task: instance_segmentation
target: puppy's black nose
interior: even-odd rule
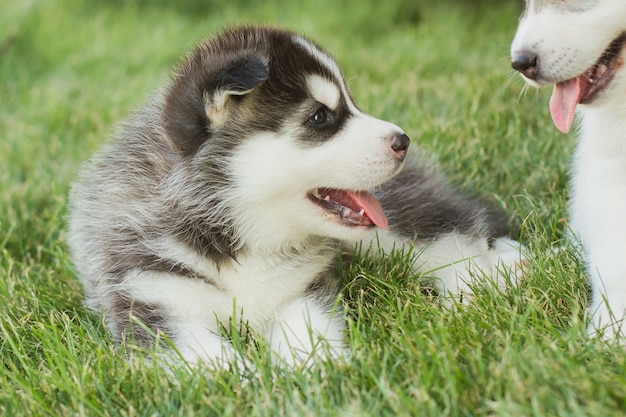
[[[406,134],[402,133],[403,134],[395,135],[392,140],[391,148],[399,157],[404,158],[405,155],[410,143],[410,138]]]
[[[529,79],[536,80],[538,73],[537,67],[538,59],[538,55],[534,53],[529,51],[524,50],[519,52],[514,55],[511,64],[514,69],[522,74]]]

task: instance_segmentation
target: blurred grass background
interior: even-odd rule
[[[524,2],[509,0],[389,0],[383,3],[348,0],[325,0],[293,2],[237,0],[125,1],[36,0],[26,1],[0,0],[0,359],[0,414],[32,416],[276,415],[555,416],[624,415],[626,407],[626,365],[623,348],[586,338],[583,308],[586,298],[585,280],[576,254],[571,249],[550,257],[545,252],[560,243],[566,227],[567,172],[573,139],[554,130],[547,112],[548,90],[522,92],[522,82],[510,71],[508,49]],[[503,294],[481,292],[470,308],[449,310],[421,291],[419,277],[412,276],[401,253],[384,262],[354,261],[344,269],[346,302],[350,318],[349,343],[355,354],[348,364],[312,374],[274,369],[258,354],[259,375],[246,382],[229,373],[171,375],[150,366],[126,360],[110,338],[99,317],[83,310],[81,290],[68,259],[64,239],[66,195],[77,167],[99,147],[125,115],[142,104],[148,94],[168,79],[171,67],[194,43],[226,26],[243,22],[271,24],[294,29],[319,42],[337,58],[362,110],[402,126],[415,143],[438,160],[452,181],[466,190],[492,197],[510,213],[511,221],[534,255],[532,269],[522,286]]]

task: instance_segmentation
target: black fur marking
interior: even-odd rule
[[[325,306],[332,307],[337,300],[337,297],[340,292],[339,286],[340,282],[337,276],[334,263],[328,270],[318,276],[307,288],[305,293],[309,297],[314,297],[316,301]]]
[[[137,269],[148,272],[158,272],[170,274],[174,274],[182,278],[200,280],[208,284],[218,288],[217,283],[212,279],[178,262],[162,258],[156,255],[150,254],[143,255],[135,254],[123,261],[126,268],[111,272],[121,277],[132,269]]]
[[[170,229],[171,234],[175,236],[190,247],[195,249],[203,256],[218,262],[223,262],[231,259],[236,260],[238,249],[237,243],[233,234],[228,232],[228,229],[221,228],[208,219],[197,226],[182,221],[178,222]]]
[[[241,94],[246,92],[258,86],[263,82],[267,80],[269,75],[269,69],[264,59],[257,56],[245,56],[238,59],[226,67],[216,75],[217,80],[216,91],[221,89]]]
[[[244,52],[239,56],[234,57],[231,61],[219,66],[217,57],[205,56],[199,51],[182,67],[181,74],[175,79],[167,95],[164,111],[167,122],[166,130],[183,155],[190,156],[207,140],[212,136],[211,123],[206,114],[206,99],[217,92],[239,94],[243,94],[258,86],[268,78],[268,68],[264,58]]]
[[[417,160],[411,159],[400,173],[373,192],[382,205],[389,220],[390,228],[394,233],[409,239],[428,240],[454,231],[471,237],[492,239],[508,235],[508,227],[503,214],[499,211],[488,207],[483,199],[461,194],[447,184],[445,179],[432,167],[418,164]]]
[[[218,190],[222,189],[224,185],[232,182],[222,165],[231,157],[232,148],[236,145],[234,141],[217,135],[201,147],[195,158],[181,162],[177,167],[177,172],[172,175],[172,181],[165,181],[161,184],[162,190],[162,204],[159,208],[159,224],[163,225],[162,233],[174,237],[195,251],[208,258],[217,262],[221,262],[229,258],[236,259],[236,252],[244,247],[237,241],[229,207],[223,202]]]
[[[166,314],[161,306],[154,304],[140,302],[122,294],[118,294],[114,302],[109,305],[105,312],[106,318],[110,325],[115,328],[114,335],[118,343],[135,344],[143,348],[152,348],[156,341],[156,337],[160,331],[172,339],[173,336],[166,319]]]

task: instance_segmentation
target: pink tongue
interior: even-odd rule
[[[550,110],[553,121],[558,129],[564,133],[568,133],[572,125],[574,117],[575,109],[581,98],[582,92],[581,83],[579,78],[575,78],[567,81],[555,84],[552,95],[550,99]]]
[[[325,189],[324,194],[329,196],[331,200],[335,201],[340,204],[350,208],[354,211],[358,212],[363,210],[366,217],[377,226],[384,229],[388,229],[388,221],[382,209],[380,202],[373,197],[370,193],[363,191],[358,192],[345,190]]]

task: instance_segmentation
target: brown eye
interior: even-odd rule
[[[308,123],[312,125],[317,126],[326,123],[327,119],[327,111],[325,107],[321,107],[316,110],[316,112],[308,119]]]

